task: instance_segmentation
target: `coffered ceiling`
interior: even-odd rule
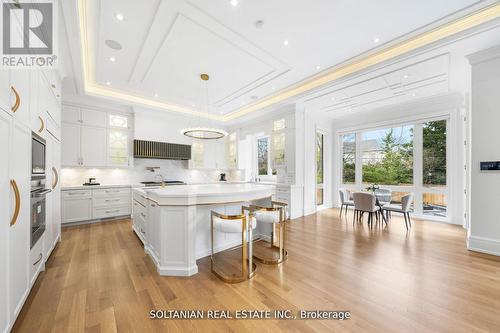
[[[204,88],[199,78],[200,73],[208,73],[211,78],[208,84],[210,107],[215,118],[222,120],[233,118],[242,110],[286,92],[289,87],[331,71],[334,67],[362,54],[381,48],[398,38],[482,2],[475,0],[432,0],[410,1],[382,0],[378,1],[360,0],[210,0],[149,0],[145,1],[127,0],[65,0],[63,4],[68,35],[74,37],[77,31],[79,38],[69,38],[75,75],[74,79],[84,81],[80,86],[87,92],[172,111],[190,113],[205,112]],[[373,85],[372,90],[377,91],[383,84],[388,91],[404,93],[406,83],[396,82],[389,75],[380,80],[366,83]],[[423,90],[426,83],[438,84],[443,78],[438,75],[421,81]],[[121,46],[120,51],[105,45],[107,40],[117,41]],[[364,104],[358,97],[347,100],[339,96],[345,105],[351,103]],[[340,102],[324,106],[330,111],[343,106]],[[415,72],[426,70],[422,64]]]

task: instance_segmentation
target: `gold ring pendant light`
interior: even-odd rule
[[[214,140],[221,139],[229,134],[224,130],[219,128],[215,128],[210,126],[196,126],[198,127],[193,127],[182,129],[181,132],[184,135],[191,138],[201,140]],[[205,82],[206,88],[207,97],[206,101],[207,115],[207,119],[210,119],[210,114],[208,96],[208,86],[209,74],[201,74],[200,76],[201,80]],[[208,122],[211,120],[207,120]]]

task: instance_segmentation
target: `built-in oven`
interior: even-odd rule
[[[46,142],[43,138],[36,134],[37,133],[32,132],[32,159],[31,168],[32,180],[45,178],[46,160]]]
[[[32,248],[40,238],[44,232],[46,228],[46,195],[52,190],[48,189],[38,189],[31,192],[31,231],[30,248]]]

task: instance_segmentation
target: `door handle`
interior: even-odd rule
[[[11,188],[12,186],[15,196],[15,208],[13,216],[10,223],[11,226],[15,225],[17,221],[20,209],[20,196],[19,189],[15,180],[11,179],[13,180],[10,180]]]
[[[16,99],[14,106],[13,105],[11,109],[14,114],[18,109],[20,105],[20,97],[17,91],[14,87],[15,86],[11,86],[11,90],[14,92]]]
[[[56,168],[54,167],[52,167],[52,170],[55,177],[55,181],[52,186],[52,190],[53,189],[58,185],[59,180],[59,176]]]
[[[40,123],[40,127],[38,131],[40,133],[42,133],[45,127],[44,121],[42,117],[40,116],[37,117],[39,118],[41,125]]]
[[[41,254],[40,252],[39,257],[33,264],[33,266],[35,266],[41,261],[43,257],[42,252]]]

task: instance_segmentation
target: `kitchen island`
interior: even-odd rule
[[[210,214],[211,210],[228,215],[241,214],[241,207],[250,203],[261,204],[270,203],[273,190],[272,186],[256,184],[221,184],[191,185],[182,185],[151,189],[143,188],[134,190],[134,201],[133,208],[134,230],[144,244],[145,251],[149,254],[155,264],[160,275],[177,276],[191,276],[199,271],[195,260],[210,255],[211,250],[210,229]],[[220,251],[241,244],[241,234],[225,234],[215,233],[215,251]]]

